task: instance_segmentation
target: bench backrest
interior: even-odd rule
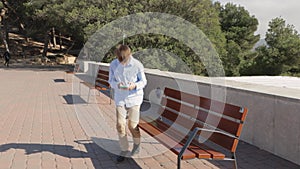
[[[174,123],[191,131],[196,127],[210,129],[214,129],[221,132],[226,133],[225,135],[220,133],[215,133],[208,135],[207,139],[227,149],[232,152],[235,152],[237,147],[239,137],[241,133],[243,124],[247,113],[247,108],[245,108],[233,105],[191,94],[183,92],[173,89],[169,88],[165,88],[163,97],[161,102],[162,108],[160,113],[163,119],[173,123],[168,126],[174,125]],[[199,135],[201,137],[209,132],[202,131]]]
[[[97,76],[95,82],[95,87],[100,90],[105,90],[109,88],[110,86],[108,82],[109,78],[109,71],[105,70],[104,70],[99,67]]]

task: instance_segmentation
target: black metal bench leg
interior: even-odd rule
[[[187,148],[188,148],[192,141],[194,139],[196,135],[199,130],[199,129],[200,128],[196,127],[188,138],[188,139],[182,148],[180,152],[177,157],[177,168],[180,169],[181,167],[181,159],[183,155],[183,154]]]
[[[79,81],[79,96],[81,96],[81,83]]]
[[[238,169],[237,161],[236,156],[235,152],[234,154],[233,152],[233,156],[235,169]]]
[[[111,105],[112,95],[112,91],[110,87],[109,91],[110,103]]]
[[[181,159],[178,155],[177,162],[177,169],[180,169],[181,167]]]
[[[89,104],[90,92],[91,89],[89,89],[88,95],[87,104]]]

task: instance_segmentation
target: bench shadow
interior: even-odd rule
[[[67,82],[63,79],[54,79],[52,80],[56,83],[62,83]]]
[[[76,95],[72,95],[69,94],[61,96],[63,97],[67,104],[86,104],[87,102],[82,98],[80,97],[82,96]]]
[[[73,146],[67,145],[45,144],[40,144],[20,143],[16,143],[4,144],[0,146],[0,152],[5,152],[11,149],[19,150],[25,150],[25,155],[29,155],[38,153],[47,152],[64,157],[72,159],[81,158],[90,158],[95,169],[103,169],[102,162],[105,164],[109,160],[113,161],[111,165],[116,167],[120,165],[124,166],[124,168],[141,168],[134,160],[130,159],[126,160],[128,161],[123,164],[124,163],[117,163],[115,159],[116,155],[112,154],[109,152],[103,149],[96,144],[89,140],[78,140],[80,141],[75,141],[76,143],[81,144],[86,148],[86,152],[75,149]],[[104,156],[108,157],[103,162],[101,157],[102,157]]]

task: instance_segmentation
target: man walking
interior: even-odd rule
[[[143,88],[146,86],[147,82],[144,71],[144,68],[141,62],[134,58],[132,56],[130,48],[126,45],[120,45],[115,52],[118,58],[112,61],[110,65],[109,77],[109,81],[110,85],[114,90],[114,97],[116,106],[117,124],[117,128],[119,139],[119,143],[121,150],[121,152],[117,158],[117,162],[123,162],[128,151],[129,146],[127,138],[126,127],[126,123],[128,118],[128,127],[133,137],[134,144],[131,153],[133,155],[139,152],[140,144],[140,139],[141,135],[138,126],[140,115],[140,106],[143,101]]]
[[[3,56],[5,60],[5,61],[4,65],[8,67],[9,67],[10,54],[8,50],[3,54]]]

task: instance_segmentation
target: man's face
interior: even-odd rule
[[[121,53],[121,58],[119,60],[121,59],[122,61],[120,62],[127,63],[128,59],[129,60],[131,54],[132,53],[128,50],[124,51],[120,51]]]

